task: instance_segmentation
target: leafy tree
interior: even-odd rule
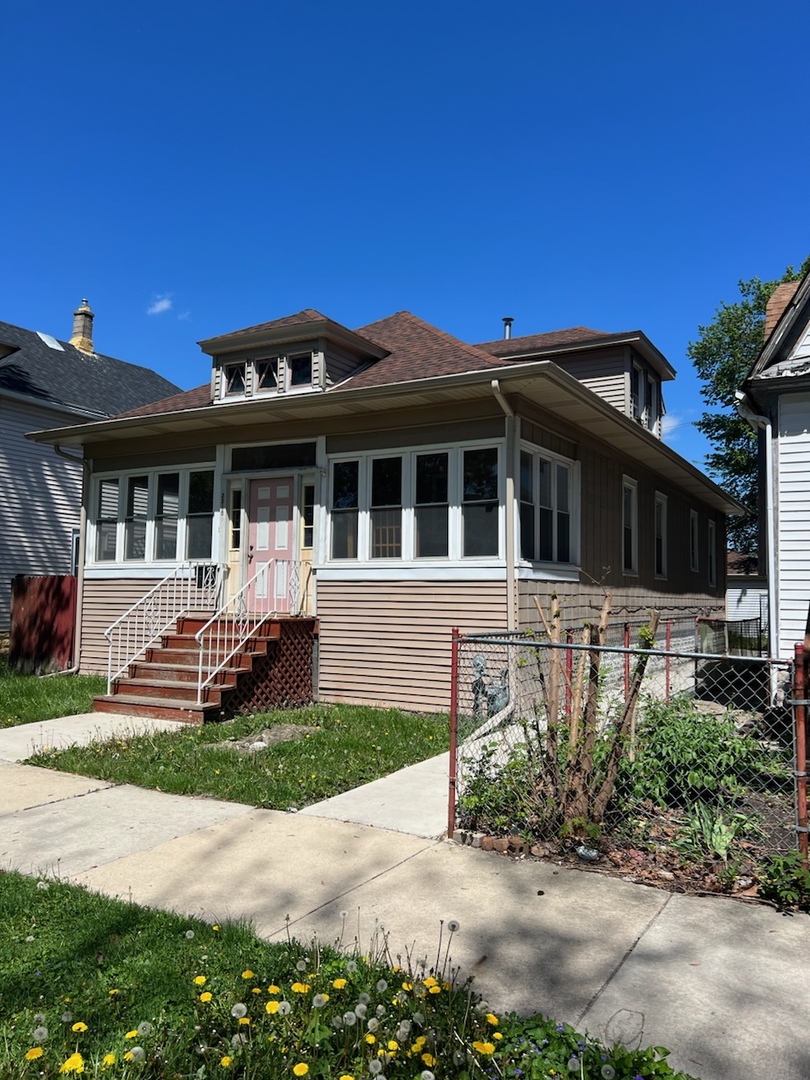
[[[701,394],[706,404],[715,407],[694,424],[708,439],[714,449],[704,458],[707,471],[748,510],[746,517],[731,517],[728,523],[728,541],[730,548],[753,554],[757,549],[758,486],[757,481],[757,436],[749,424],[738,415],[735,409],[735,391],[739,389],[764,343],[765,310],[769,299],[779,283],[800,280],[810,268],[810,255],[799,268],[787,267],[781,279],[764,282],[757,278],[737,282],[741,299],[734,303],[721,302],[713,322],[707,326],[699,326],[699,338],[689,344],[687,351],[703,384]]]

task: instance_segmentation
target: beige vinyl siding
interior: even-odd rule
[[[103,632],[152,588],[161,578],[153,579],[85,579],[83,588],[82,629],[80,666],[82,673],[107,673],[108,644]]]
[[[320,633],[318,683],[319,701],[357,703],[427,712],[448,711],[450,699],[451,631],[454,626],[465,632],[505,628],[507,619],[506,583],[495,581],[446,582],[401,581],[378,582],[360,581],[319,581],[317,598]]]
[[[565,357],[555,358],[555,363],[568,372],[614,407],[623,412],[628,412],[627,383],[626,373],[627,363],[625,350],[611,353],[601,353],[595,356],[578,358],[574,357]]]
[[[52,447],[39,444],[25,438],[25,433],[59,426],[77,421],[75,415],[0,398],[0,630],[10,625],[10,580],[17,574],[67,574],[71,571],[72,530],[79,527],[82,473],[81,465],[72,463],[57,455]]]
[[[361,366],[365,366],[366,360],[360,361],[357,356],[339,348],[333,343],[321,342],[321,348],[325,350],[326,386],[329,387],[341,383]]]

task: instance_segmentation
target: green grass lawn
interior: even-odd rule
[[[493,1004],[483,1005],[470,984],[458,985],[452,969],[452,939],[463,927],[437,926],[437,959],[420,968],[390,955],[384,936],[345,951],[341,941],[273,944],[258,939],[247,925],[215,925],[102,897],[59,881],[39,881],[9,872],[0,872],[0,1075],[6,1080],[54,1080],[66,1076],[164,1080],[269,1080],[302,1076],[327,1080],[482,1080],[489,1077],[578,1077],[582,1080],[644,1080],[651,1077],[686,1078],[668,1067],[661,1050],[608,1049],[563,1025],[539,1016],[523,1019],[498,1013]]]
[[[29,759],[29,763],[121,783],[129,783],[178,794],[203,794],[260,807],[278,809],[299,808],[340,793],[447,750],[449,737],[447,717],[343,705],[310,707],[239,718],[225,723],[183,728],[173,732],[135,735],[106,743],[44,751]],[[265,728],[283,724],[304,725],[313,729],[305,735],[258,752],[239,752],[237,742],[257,735]]]
[[[9,669],[7,657],[0,655],[0,728],[37,722],[58,717],[90,712],[93,697],[106,692],[106,679],[100,676],[55,675],[45,677],[17,674]]]

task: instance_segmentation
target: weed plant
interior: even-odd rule
[[[265,808],[281,809],[298,808],[330,797],[445,751],[449,740],[447,718],[357,706],[315,706],[238,718],[232,721],[159,733],[139,734],[62,750],[46,749],[29,759],[29,763],[121,783],[130,783],[171,793],[206,795]],[[238,746],[269,727],[282,724],[305,725],[316,729],[299,738],[255,751],[239,750]]]
[[[7,656],[0,656],[0,728],[32,723],[54,718],[90,712],[94,697],[106,691],[106,680],[100,676],[55,675],[49,676],[22,675],[10,670]]]
[[[442,924],[434,962],[392,958],[385,932],[377,932],[362,956],[357,941],[347,948],[340,935],[333,945],[263,942],[242,924],[213,925],[99,896],[58,881],[37,881],[12,873],[0,873],[0,1074],[6,1080],[54,1080],[63,1076],[155,1080],[263,1080],[301,1076],[329,1080],[424,1080],[568,1076],[582,1080],[642,1080],[649,1077],[686,1078],[669,1067],[664,1049],[631,1050],[605,1047],[567,1026],[540,1016],[523,1019],[494,1012],[451,968],[450,949],[459,925],[452,921]]]

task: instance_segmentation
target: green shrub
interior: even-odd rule
[[[810,871],[804,864],[798,852],[792,852],[786,855],[778,855],[772,856],[766,869],[764,878],[760,884],[759,893],[761,897],[774,903],[781,910],[796,910],[810,913]]]

